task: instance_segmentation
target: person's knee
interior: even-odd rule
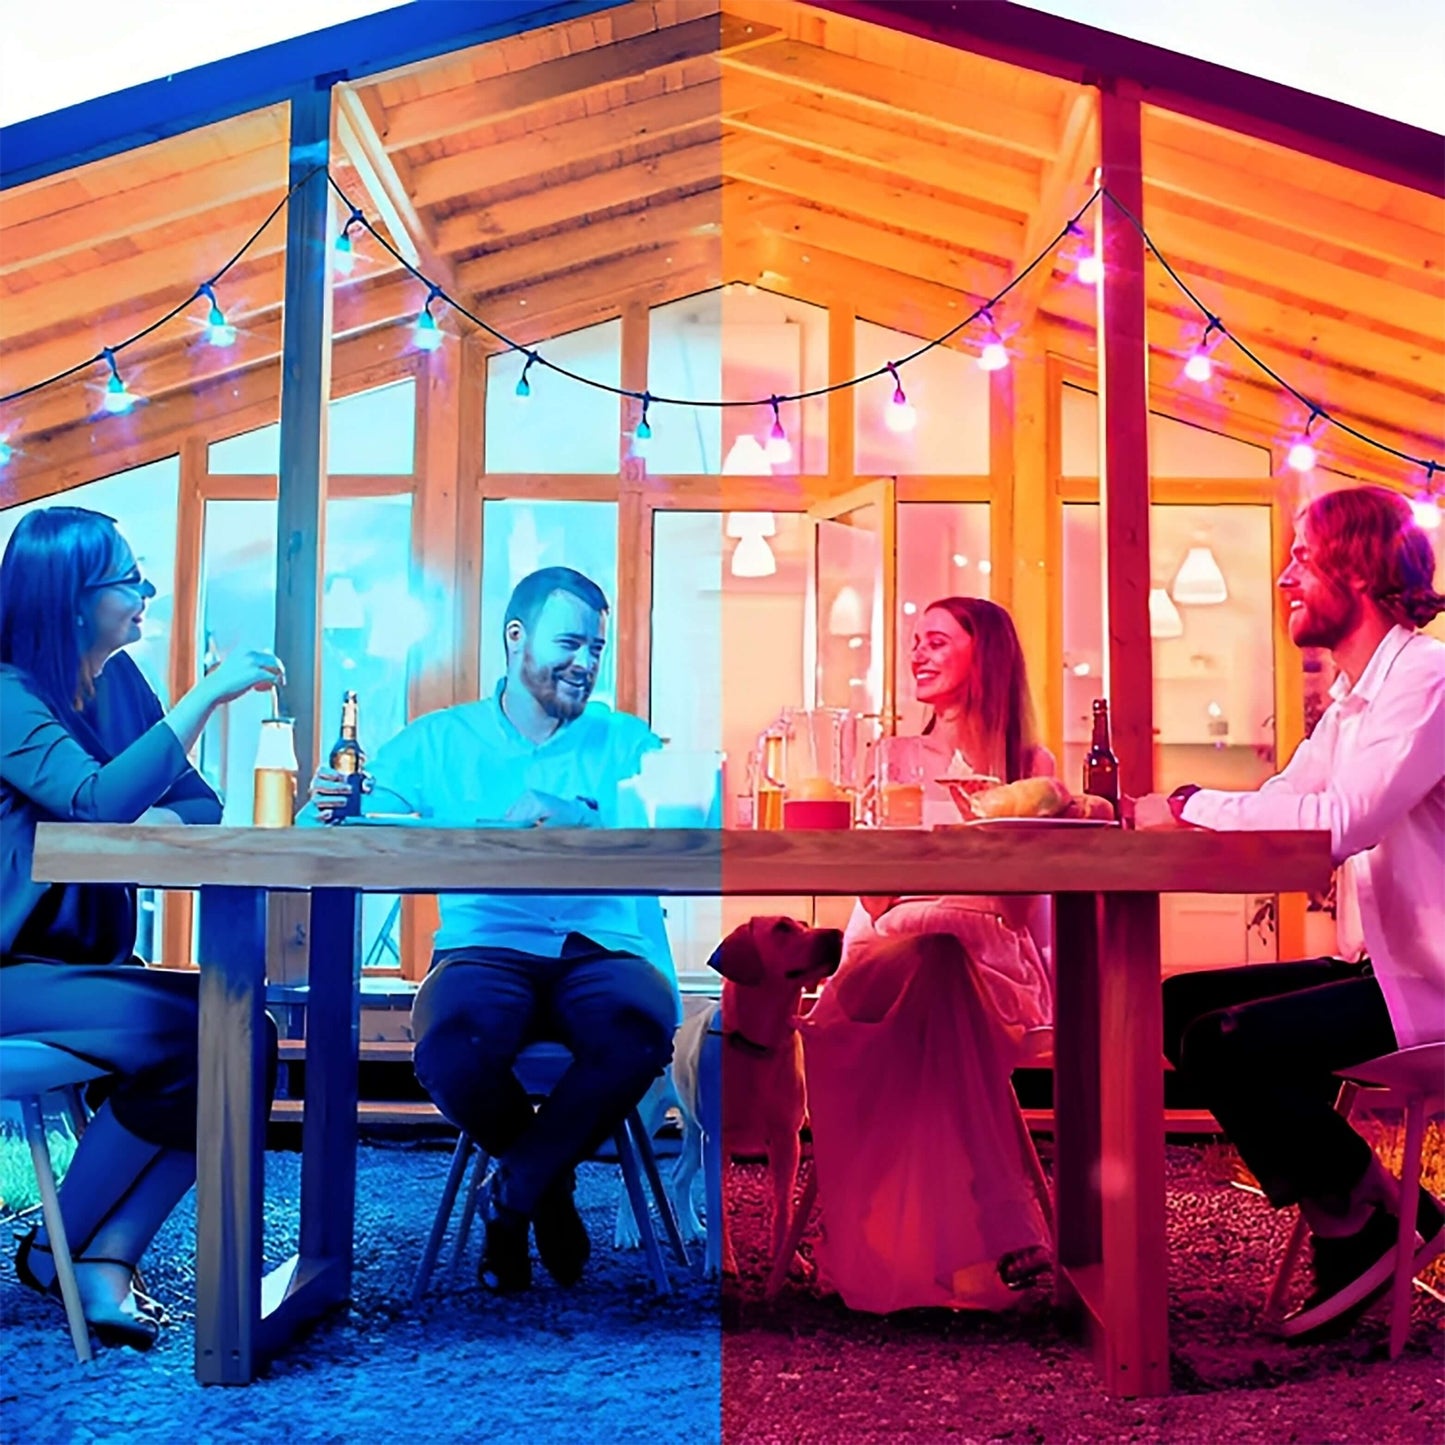
[[[1162,989],[1163,1048],[1166,1056],[1177,1069],[1183,1067],[1184,1041],[1194,1025],[1215,1011],[1203,1007],[1203,1000],[1198,997],[1197,976],[1188,973],[1171,976],[1164,981]]]
[[[1187,1024],[1179,1041],[1175,1064],[1184,1072],[1200,1077],[1238,1076],[1248,1065],[1248,1050],[1241,1028],[1241,1022],[1238,1009],[1228,1008],[1205,1014]]]
[[[413,1053],[415,1073],[423,1088],[435,1099],[447,1098],[458,1086],[470,1092],[486,1088],[488,1081],[505,1078],[511,1072],[518,1050],[512,1041],[487,1028],[480,1019],[454,1018],[434,1025],[417,1039]]]
[[[604,1018],[594,1021],[585,1038],[578,1040],[573,1053],[585,1056],[615,1076],[640,1081],[644,1088],[665,1070],[672,1058],[674,1031],[670,1021],[650,1011],[622,1007]]]

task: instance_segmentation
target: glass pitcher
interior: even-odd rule
[[[299,770],[294,741],[294,720],[286,717],[275,717],[262,720],[254,771],[253,826],[275,828],[291,827],[293,823]]]
[[[851,799],[857,784],[857,716],[847,708],[785,709],[782,720],[786,742],[785,763],[787,796],[792,799],[815,801]]]

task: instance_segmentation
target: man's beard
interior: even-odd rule
[[[1321,603],[1305,600],[1302,608],[1292,615],[1291,637],[1297,646],[1333,649],[1356,629],[1360,616],[1359,598],[1345,588],[1331,587]]]
[[[529,650],[524,650],[521,665],[521,680],[546,714],[563,722],[572,720],[581,715],[590,696],[595,680],[594,673],[582,674],[574,668],[549,669],[538,665]],[[579,682],[578,688],[558,687],[563,679]]]

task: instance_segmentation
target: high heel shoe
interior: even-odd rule
[[[152,1348],[158,1338],[160,1326],[156,1320],[142,1313],[128,1313],[117,1305],[109,1308],[89,1306],[86,1311],[87,1324],[101,1344],[107,1346],[125,1346],[143,1353]],[[37,1226],[31,1228],[20,1242],[15,1258],[16,1275],[22,1285],[57,1301],[61,1299],[58,1277],[45,1285],[35,1273],[30,1261],[33,1250],[51,1254],[50,1246],[37,1240]],[[133,1267],[126,1262],[106,1259],[76,1260],[75,1264],[90,1263],[116,1264],[128,1269]]]

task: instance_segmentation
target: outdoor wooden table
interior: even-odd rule
[[[1158,895],[1163,892],[1255,893],[1324,890],[1331,874],[1327,833],[1132,832],[1114,828],[959,828],[933,831],[777,832],[678,830],[257,829],[42,824],[38,830],[33,876],[45,882],[110,882],[201,891],[201,1070],[198,1137],[196,1371],[202,1383],[246,1383],[311,1320],[350,1297],[356,1176],[359,894],[363,892],[613,893],[666,895],[1053,894],[1056,902],[1055,1186],[1058,1289],[1089,1327],[1104,1388],[1122,1395],[1163,1395],[1169,1387]],[[299,1252],[262,1279],[265,895],[281,889],[311,893],[311,953]]]

